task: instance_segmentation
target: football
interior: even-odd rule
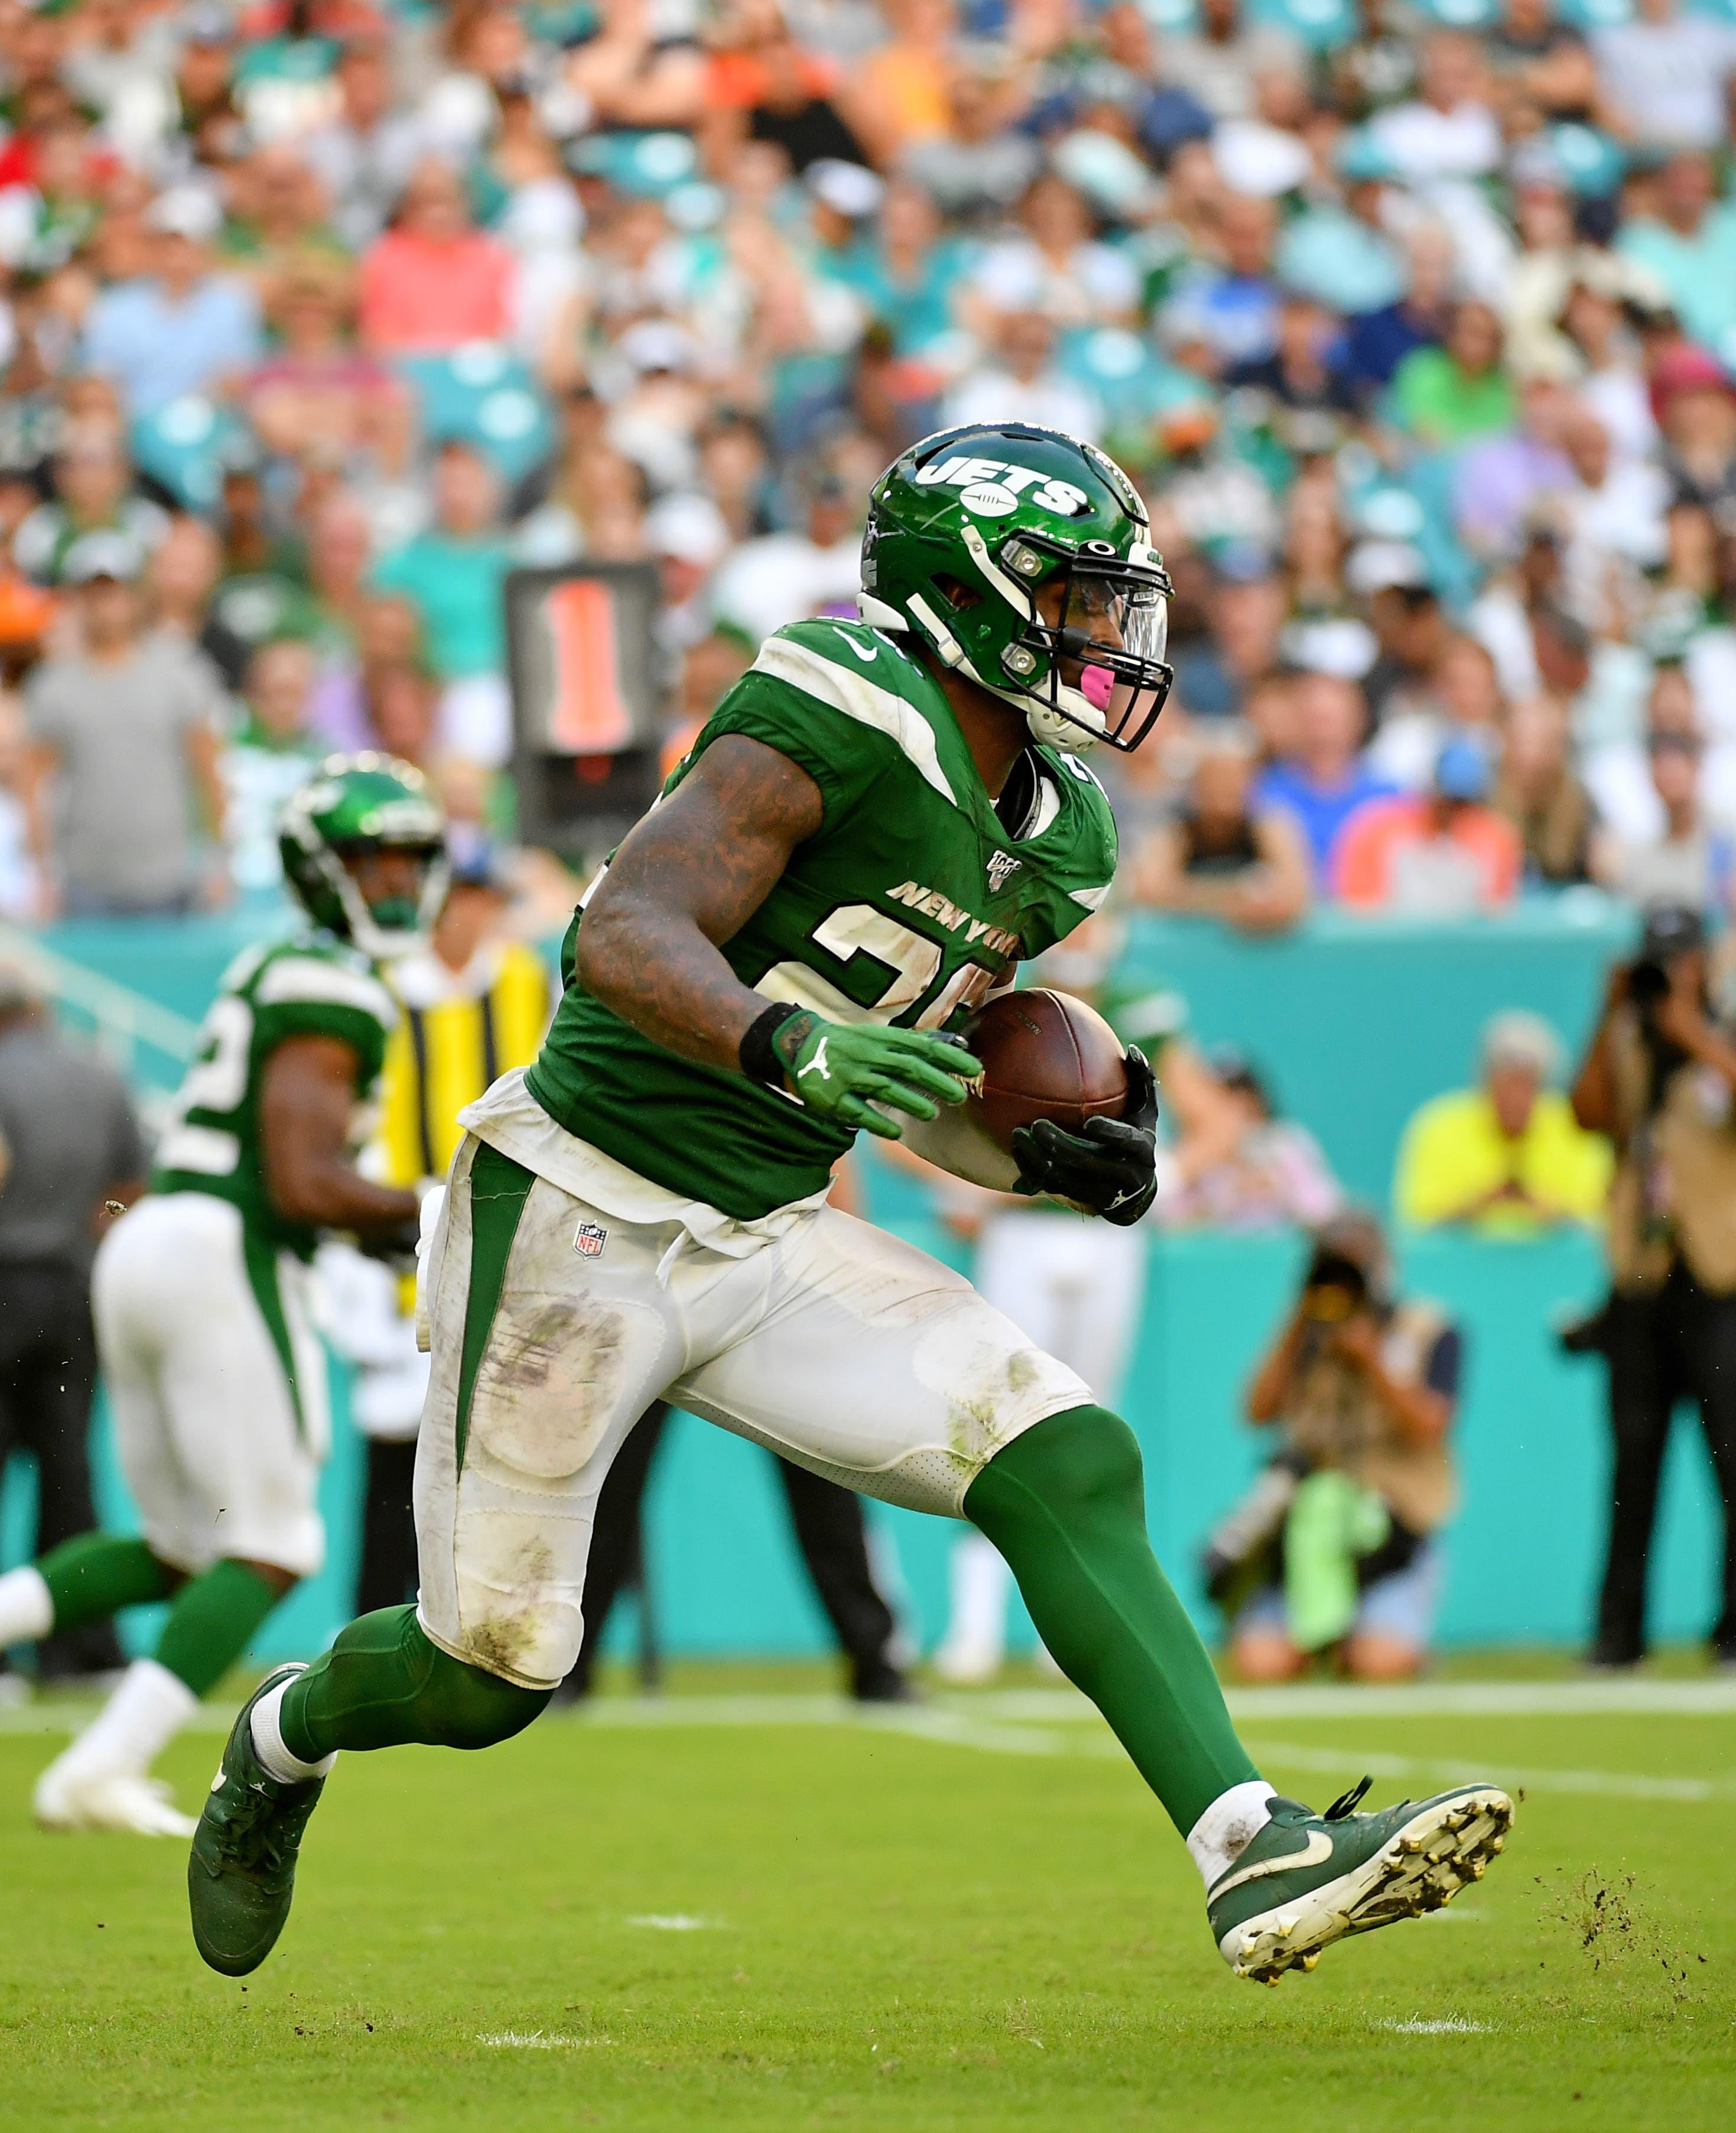
[[[1123,1047],[1110,1025],[1097,1011],[1076,997],[1048,989],[1032,989],[1003,994],[989,1002],[959,1033],[984,1069],[967,1100],[966,1110],[998,1146],[1010,1152],[1013,1131],[1046,1117],[1068,1131],[1077,1132],[1094,1116],[1120,1116],[1128,1100],[1128,1083]]]

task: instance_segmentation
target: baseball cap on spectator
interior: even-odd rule
[[[1661,280],[1641,262],[1591,245],[1582,245],[1569,256],[1567,277],[1554,316],[1556,324],[1560,326],[1575,293],[1581,289],[1648,315],[1667,308],[1667,293]]]
[[[1220,177],[1233,192],[1261,198],[1276,198],[1300,188],[1310,173],[1312,162],[1306,146],[1295,135],[1255,119],[1227,119],[1219,123],[1213,136],[1213,157]]]
[[[1378,657],[1379,645],[1368,625],[1354,616],[1325,616],[1296,619],[1286,624],[1279,637],[1279,654],[1286,665],[1305,672],[1329,675],[1337,679],[1359,681],[1370,672]]]
[[[222,211],[210,194],[198,185],[187,185],[173,187],[152,200],[144,217],[147,226],[159,234],[178,236],[195,243],[207,243],[215,237],[223,225]]]
[[[201,4],[185,8],[177,24],[183,45],[213,46],[228,46],[237,36],[235,22],[227,8],[217,4]]]
[[[1541,1083],[1553,1077],[1560,1061],[1560,1046],[1554,1031],[1542,1018],[1524,1009],[1512,1009],[1496,1014],[1487,1022],[1482,1035],[1481,1054],[1485,1071],[1505,1066],[1517,1066],[1530,1070]]]
[[[1435,793],[1442,799],[1464,803],[1476,803],[1486,799],[1491,785],[1491,768],[1487,752],[1479,742],[1467,736],[1451,739],[1442,748],[1435,766],[1432,784]]]
[[[1654,415],[1661,421],[1671,402],[1684,392],[1711,389],[1729,393],[1733,389],[1729,373],[1708,350],[1684,341],[1663,350],[1652,366],[1650,382],[1650,397]]]
[[[1703,914],[1690,906],[1661,902],[1648,908],[1645,912],[1643,933],[1634,958],[1638,962],[1667,963],[1676,956],[1704,947],[1706,941],[1706,927]]]
[[[805,183],[814,197],[840,215],[854,221],[868,217],[878,210],[885,191],[884,181],[875,173],[861,165],[829,156],[810,164],[805,175]]]
[[[629,367],[642,375],[656,372],[681,373],[693,369],[699,354],[691,335],[683,328],[664,319],[643,319],[626,330],[618,340],[618,352]]]
[[[1548,133],[1540,132],[1528,136],[1514,145],[1507,160],[1507,174],[1509,183],[1517,189],[1544,189],[1557,191],[1566,190],[1566,178],[1562,162],[1555,144]]]
[[[669,494],[655,504],[645,517],[647,542],[653,553],[708,568],[720,561],[731,546],[729,530],[716,505],[705,495],[688,492]]]
[[[1218,544],[1209,557],[1214,575],[1221,580],[1235,584],[1252,584],[1271,577],[1274,566],[1273,557],[1257,541],[1233,538]]]
[[[486,888],[503,895],[510,892],[510,881],[498,847],[487,835],[475,832],[473,826],[471,835],[453,839],[450,862],[450,881],[453,886]]]
[[[142,572],[145,559],[140,543],[124,532],[106,530],[88,532],[70,544],[61,566],[61,581],[71,585],[84,585],[102,580],[123,583],[134,582]]]
[[[1118,219],[1132,220],[1156,199],[1159,187],[1148,166],[1130,147],[1111,133],[1083,127],[1068,134],[1056,146],[1052,158],[1054,168],[1101,213]]]
[[[1389,152],[1363,127],[1344,132],[1335,147],[1333,161],[1338,174],[1346,183],[1392,182],[1398,174]]]
[[[1430,589],[1431,580],[1421,552],[1406,542],[1373,540],[1359,542],[1347,559],[1344,572],[1345,586],[1354,595],[1366,598],[1385,590],[1425,591]]]
[[[1603,130],[1575,122],[1559,123],[1550,129],[1549,139],[1563,181],[1579,197],[1602,198],[1613,192],[1625,175],[1628,160],[1619,143]]]

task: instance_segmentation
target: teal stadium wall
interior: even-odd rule
[[[1629,936],[1630,921],[1592,898],[1522,910],[1498,922],[1445,927],[1323,916],[1283,942],[1245,942],[1191,922],[1138,921],[1128,943],[1130,967],[1182,993],[1203,1041],[1234,1041],[1269,1070],[1285,1109],[1313,1129],[1353,1190],[1383,1202],[1398,1133],[1416,1105],[1472,1071],[1478,1028],[1499,1007],[1525,1004],[1550,1018],[1570,1049],[1584,1038],[1605,964]],[[1452,1529],[1442,1636],[1450,1644],[1572,1644],[1585,1638],[1600,1544],[1606,1457],[1597,1365],[1563,1360],[1553,1348],[1552,1325],[1601,1293],[1600,1256],[1592,1239],[1565,1236],[1527,1247],[1435,1235],[1404,1241],[1405,1284],[1444,1302],[1465,1327],[1469,1351],[1458,1432],[1464,1501]],[[1291,1293],[1302,1249],[1297,1239],[1200,1235],[1152,1240],[1146,1317],[1122,1404],[1145,1447],[1152,1537],[1190,1606],[1211,1622],[1193,1567],[1203,1534],[1257,1466],[1259,1445],[1237,1419],[1240,1384]],[[653,1481],[649,1545],[661,1637],[671,1653],[791,1654],[825,1649],[825,1629],[790,1546],[771,1461],[761,1451],[682,1417]],[[257,928],[230,917],[175,927],[68,924],[50,937],[58,951],[192,1018],[202,1012],[225,959]],[[1652,1605],[1656,1633],[1669,1639],[1700,1635],[1712,1611],[1714,1504],[1698,1435],[1681,1422],[1672,1448]],[[324,1491],[331,1539],[329,1566],[273,1616],[259,1647],[265,1656],[315,1650],[347,1616],[361,1452],[345,1419],[342,1370],[337,1371],[338,1441]],[[876,1538],[918,1642],[931,1644],[944,1620],[948,1525],[873,1506]],[[869,1159],[866,1182],[874,1217],[956,1261],[916,1187]],[[0,1514],[0,1560],[19,1559],[31,1480],[15,1470]],[[98,1468],[105,1517],[126,1518],[124,1494],[104,1448]],[[141,1053],[141,1078],[162,1084],[171,1067]]]

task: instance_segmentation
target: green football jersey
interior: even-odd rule
[[[1054,945],[1104,901],[1117,858],[1114,823],[1103,787],[1073,755],[1033,743],[1036,795],[1017,835],[1003,827],[940,686],[896,639],[858,623],[815,619],[777,631],[714,714],[665,791],[673,791],[707,747],[725,734],[743,734],[780,751],[812,776],[825,803],[820,829],[799,847],[759,910],[721,950],[738,976],[770,1001],[787,1001],[834,1020],[935,1028],[954,1025],[1020,961]],[[573,968],[582,906],[563,946],[564,997],[527,1087],[557,1124],[656,1183],[746,1221],[822,1190],[853,1134],[743,1076],[684,1061],[630,1028],[576,981]]]
[[[263,1184],[259,1094],[266,1062],[277,1046],[292,1036],[316,1035],[335,1038],[349,1047],[356,1062],[354,1086],[358,1105],[372,1100],[381,1072],[387,1038],[398,1017],[393,997],[365,957],[325,933],[306,932],[279,942],[247,950],[229,965],[202,1027],[200,1047],[183,1081],[156,1154],[151,1189],[160,1192],[200,1192],[228,1200],[241,1209],[249,1235],[307,1256],[317,1240],[314,1230],[284,1221],[271,1207]]]

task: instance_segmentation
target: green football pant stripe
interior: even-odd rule
[[[1211,1660],[1153,1553],[1147,1534],[1142,1460],[1137,1440],[1124,1422],[1100,1408],[1085,1405],[1046,1419],[1014,1440],[989,1462],[967,1492],[964,1509],[1009,1562],[1042,1641],[1068,1676],[1097,1705],[1180,1831],[1185,1836],[1214,1798],[1259,1774],[1235,1734]]]
[[[248,1282],[283,1369],[299,1435],[305,1436],[305,1426],[291,1342],[281,1291],[277,1248],[244,1224],[243,1232],[243,1258]]]
[[[455,1470],[462,1474],[475,1382],[503,1293],[508,1259],[527,1197],[535,1181],[534,1173],[483,1143],[476,1148],[468,1181],[471,1225],[471,1251],[455,1418]]]
[[[277,1587],[249,1563],[225,1558],[185,1583],[175,1600],[154,1654],[159,1664],[177,1676],[196,1697],[204,1697],[244,1654],[253,1636],[281,1596]]]
[[[145,1540],[92,1532],[71,1538],[42,1557],[36,1566],[47,1588],[54,1610],[54,1630],[58,1633],[107,1620],[123,1609],[166,1599],[181,1582],[185,1574],[154,1556]]]

